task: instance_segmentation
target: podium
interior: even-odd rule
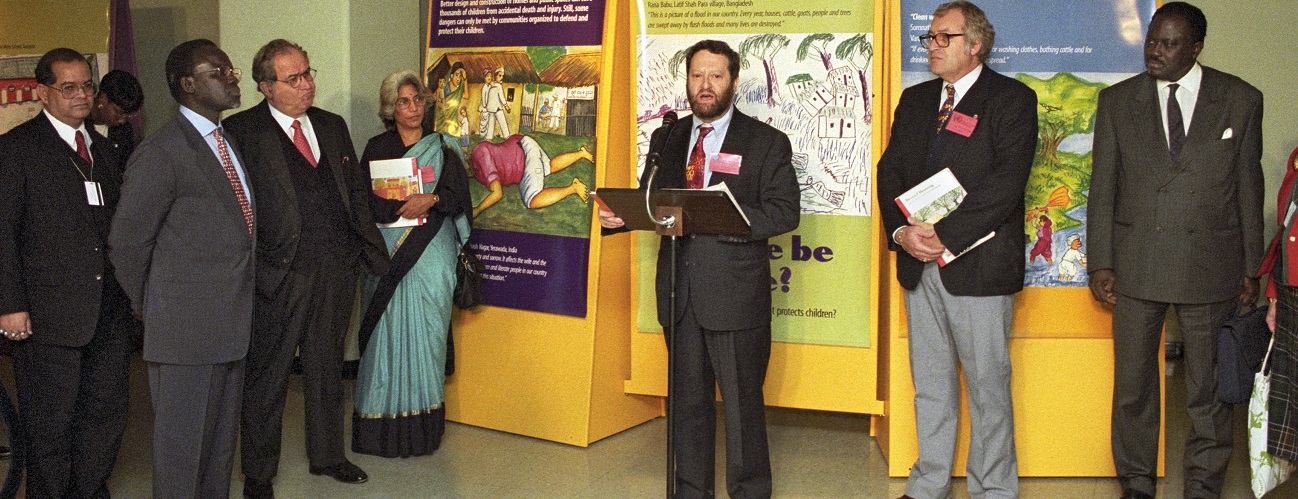
[[[623,219],[627,230],[653,230],[661,235],[674,236],[693,234],[709,234],[746,236],[751,233],[747,219],[726,186],[722,182],[719,188],[697,189],[659,189],[649,192],[647,202],[645,189],[615,188],[604,188],[592,193],[599,204]],[[675,222],[668,224],[659,222],[650,217],[648,210],[652,206],[655,216]]]
[[[672,353],[676,335],[677,237],[694,234],[745,236],[751,234],[748,220],[724,183],[704,189],[679,189],[673,188],[652,190],[623,188],[603,188],[591,193],[600,206],[620,217],[624,223],[622,230],[652,230],[661,235],[670,237],[670,267],[669,316],[673,320],[663,328],[668,347],[667,393],[667,410],[666,493],[668,498],[675,497],[674,491],[676,468],[674,441],[675,416],[673,391],[674,357]]]

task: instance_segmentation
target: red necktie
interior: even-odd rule
[[[945,86],[947,97],[939,111],[935,133],[940,133],[949,119],[953,111],[955,91],[954,87],[951,83]]]
[[[291,127],[293,131],[293,135],[292,140],[295,146],[313,168],[317,166],[317,162],[307,140],[302,131],[300,121],[295,119]]]
[[[704,167],[705,163],[704,142],[704,138],[714,129],[709,126],[700,126],[698,129],[698,136],[689,158],[686,171],[686,188],[698,189],[703,187]]]
[[[216,128],[213,133],[217,143],[221,163],[238,201],[250,235],[252,234],[253,226],[253,215],[248,198],[239,179],[238,174],[233,165],[227,145],[220,128]]]
[[[93,166],[93,161],[90,155],[83,135],[81,131],[77,130],[75,133],[76,152],[88,165]]]

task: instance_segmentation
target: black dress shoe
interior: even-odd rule
[[[348,461],[344,461],[338,464],[318,469],[314,468],[310,469],[310,473],[314,475],[324,475],[329,476],[342,483],[357,484],[366,482],[369,476],[359,467]]]
[[[250,479],[246,479],[244,484],[243,495],[245,499],[274,499],[272,483]]]
[[[1155,499],[1151,495],[1132,489],[1125,490],[1120,499]]]

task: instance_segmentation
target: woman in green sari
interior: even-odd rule
[[[435,110],[436,121],[436,130],[449,135],[457,137],[461,135],[460,109],[464,104],[467,85],[467,73],[462,63],[456,61],[439,86],[438,105]]]
[[[399,218],[426,218],[423,226],[380,229],[393,260],[389,273],[368,282],[363,295],[360,337],[363,350],[356,385],[352,451],[388,457],[404,457],[429,453],[438,448],[445,423],[444,385],[449,359],[449,336],[456,262],[461,242],[468,239],[471,198],[463,160],[454,139],[421,127],[429,94],[416,73],[407,70],[388,76],[381,85],[381,117],[389,130],[369,140],[361,160],[368,169],[372,160],[415,158],[423,173],[422,193],[410,194],[404,202],[371,197],[371,207],[377,221],[390,222]]]

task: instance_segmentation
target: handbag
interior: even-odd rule
[[[484,267],[480,260],[473,253],[467,244],[461,243],[456,266],[456,282],[453,293],[453,304],[462,309],[468,309],[480,304],[483,298],[482,281],[481,273]]]
[[[1261,497],[1287,479],[1293,468],[1292,463],[1276,458],[1267,452],[1268,434],[1268,404],[1270,375],[1264,367],[1254,375],[1254,385],[1249,402],[1248,433],[1251,487],[1256,497]],[[1268,346],[1264,356],[1263,365],[1269,358],[1270,350],[1273,346],[1274,340]]]
[[[1236,313],[1219,328],[1217,343],[1218,366],[1217,375],[1218,387],[1217,391],[1219,400],[1225,403],[1238,404],[1249,402],[1251,393],[1254,388],[1254,374],[1259,372],[1263,359],[1267,352],[1272,335],[1266,323],[1267,307],[1253,307],[1250,311],[1243,313]]]

